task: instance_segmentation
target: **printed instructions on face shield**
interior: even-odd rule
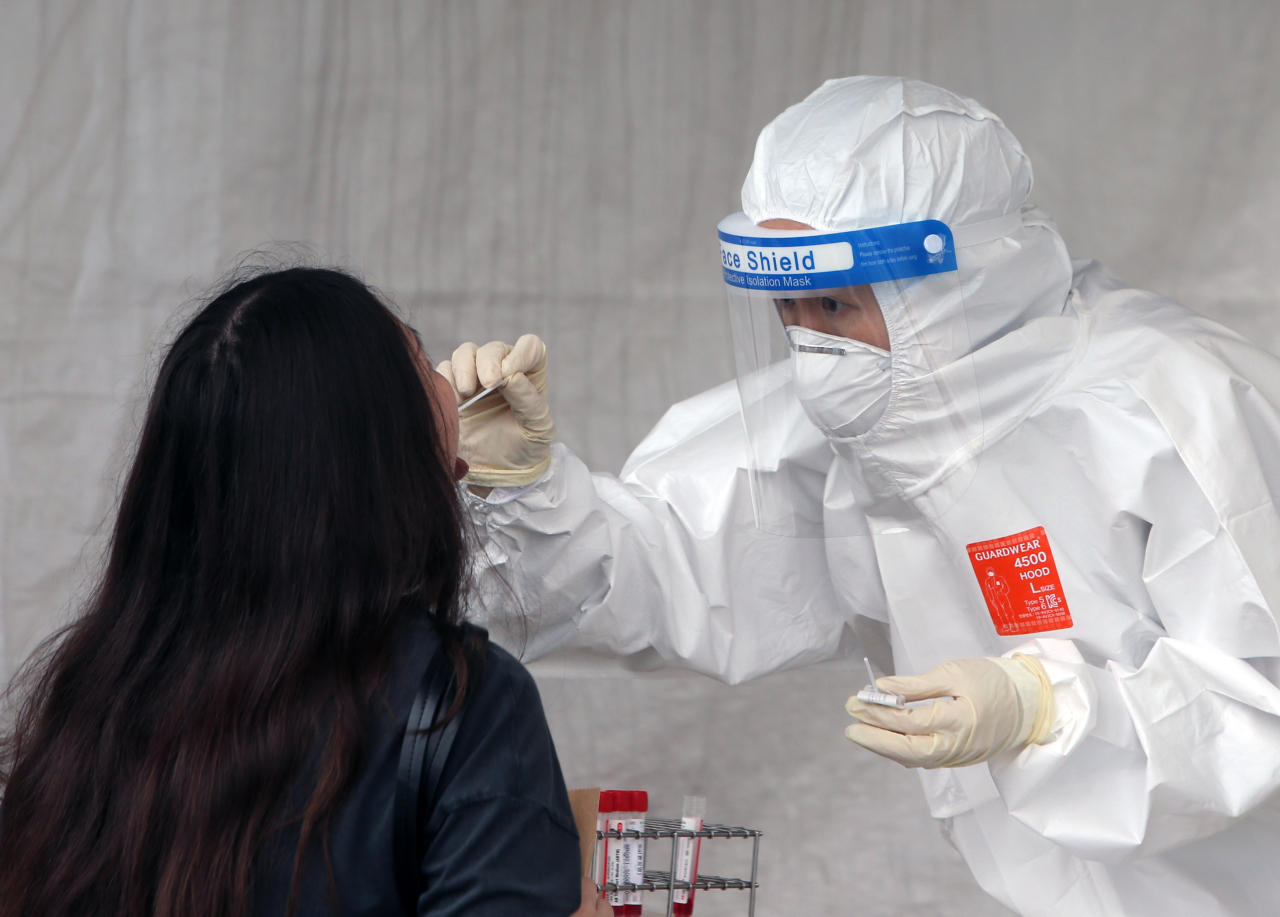
[[[997,632],[1003,637],[1070,628],[1072,621],[1044,528],[1036,528],[1001,538],[967,545],[968,554]]]

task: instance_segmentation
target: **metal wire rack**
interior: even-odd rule
[[[666,915],[671,917],[675,889],[713,890],[745,890],[749,892],[748,917],[754,917],[758,870],[759,842],[764,832],[753,829],[706,823],[698,832],[683,828],[679,819],[646,818],[644,831],[596,831],[597,839],[637,838],[647,840],[671,839],[670,870],[645,870],[643,883],[607,883],[600,888],[605,892],[646,891],[664,891],[668,892]],[[676,838],[696,838],[709,839],[748,839],[752,841],[751,873],[748,879],[715,876],[699,873],[692,883],[675,879],[677,851]]]

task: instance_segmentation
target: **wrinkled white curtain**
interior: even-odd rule
[[[1273,348],[1280,346],[1280,282],[1273,253],[1280,243],[1280,83],[1275,78],[1280,8],[1271,2],[864,2],[539,2],[338,2],[334,0],[9,0],[0,23],[0,681],[76,606],[93,573],[153,362],[187,301],[247,250],[282,241],[309,243],[317,258],[354,267],[401,305],[439,358],[459,342],[541,333],[551,348],[553,405],[562,437],[594,467],[613,470],[670,402],[730,377],[713,226],[736,205],[756,133],[773,115],[829,77],[865,72],[918,76],[975,97],[1002,115],[1033,157],[1039,203],[1055,214],[1075,256],[1100,258],[1129,280],[1176,296]],[[569,679],[543,679],[569,780],[648,786],[668,813],[692,789],[711,796],[711,816],[765,827],[762,914],[995,914],[928,821],[910,776],[841,744],[843,675],[797,672],[733,690],[699,680],[613,681],[605,692]],[[699,913],[743,913],[741,898],[700,895]]]

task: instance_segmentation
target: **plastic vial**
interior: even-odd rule
[[[864,656],[864,662],[868,676],[869,684],[857,693],[857,697],[861,702],[900,709],[916,709],[939,702],[954,700],[950,695],[942,696],[915,701],[906,701],[904,696],[881,691],[876,685],[876,679],[868,658]]]
[[[645,831],[645,817],[648,810],[648,791],[630,791],[626,822],[627,830],[641,832]],[[627,858],[629,868],[627,881],[638,886],[644,882],[644,869],[646,841],[643,837],[623,841],[631,846],[631,855]],[[626,892],[625,914],[629,917],[639,917],[642,913],[642,901],[643,891],[638,890]]]
[[[692,883],[697,879],[700,848],[700,838],[695,837],[677,838],[676,867],[675,880]],[[703,828],[705,811],[705,797],[685,796],[683,802],[681,826],[683,830],[698,831]],[[676,917],[690,917],[693,912],[695,889],[677,889],[673,892],[672,903],[672,914]]]
[[[593,867],[593,879],[597,886],[603,886],[608,880],[608,860],[607,855],[609,839],[597,837]],[[614,791],[601,791],[597,819],[597,831],[608,831],[606,823],[609,816],[616,808],[614,800],[616,795]],[[600,892],[602,898],[606,893]]]
[[[605,849],[606,867],[605,880],[616,885],[627,881],[630,850],[627,838],[608,838]],[[629,801],[628,794],[622,791],[611,791],[611,805],[605,821],[606,830],[619,832],[627,830],[626,826],[627,808]],[[625,917],[626,892],[614,891],[605,895],[613,909],[614,917]]]
[[[869,681],[868,685],[858,692],[857,697],[861,702],[877,705],[903,709],[907,706],[904,697],[879,690],[876,684],[875,676],[868,658],[864,656],[864,661]]]

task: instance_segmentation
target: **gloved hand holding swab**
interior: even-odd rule
[[[556,434],[546,395],[547,379],[545,344],[534,334],[523,335],[514,345],[494,341],[482,346],[467,342],[456,349],[450,360],[442,361],[436,369],[450,380],[459,399],[460,427],[459,455],[470,467],[464,480],[469,485],[485,487],[522,487],[536,482],[550,465],[550,447]],[[501,389],[502,397],[477,407],[486,397]]]

